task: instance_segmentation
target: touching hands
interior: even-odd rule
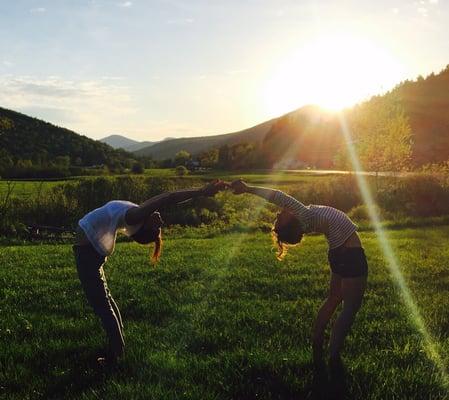
[[[220,191],[226,190],[229,186],[229,184],[221,180],[217,179],[206,185],[202,188],[203,195],[205,196],[212,197]]]
[[[239,194],[246,193],[248,189],[248,185],[241,179],[240,179],[233,181],[230,185],[230,186],[233,191],[233,193],[238,195]]]
[[[231,189],[234,194],[240,194],[248,192],[248,185],[241,179],[236,180],[231,183],[226,182],[218,179],[216,179],[202,188],[202,192],[204,196],[212,197],[219,192],[224,190]]]

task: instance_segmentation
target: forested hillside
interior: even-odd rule
[[[0,173],[5,173],[5,171],[31,169],[39,170],[55,168],[82,167],[105,165],[111,169],[119,168],[132,163],[135,156],[122,150],[115,150],[108,145],[91,139],[64,128],[59,127],[44,121],[10,110],[0,108]]]
[[[365,168],[375,171],[388,170],[401,170],[405,168],[416,168],[426,164],[445,162],[449,160],[449,66],[438,74],[432,74],[425,78],[420,77],[416,80],[402,82],[391,91],[380,96],[374,96],[370,99],[340,113],[331,113],[314,106],[306,106],[275,119],[245,130],[231,134],[197,138],[186,138],[166,141],[135,153],[151,155],[156,159],[174,158],[177,152],[185,150],[200,161],[205,160],[205,166],[219,165],[224,168],[271,167],[275,166],[288,167],[350,168],[344,137],[345,129]]]
[[[285,168],[311,167],[316,168],[350,168],[344,137],[345,129],[361,160],[364,168],[375,171],[414,168],[431,163],[440,163],[449,161],[449,66],[439,73],[401,83],[388,93],[374,97],[339,114],[327,112],[315,106],[306,106],[280,117],[241,131],[222,135],[164,140],[131,154],[51,124],[13,111],[0,108],[0,174],[6,176],[10,171],[53,168],[79,168],[96,165],[105,165],[110,170],[118,170],[131,167],[137,157],[148,156],[156,160],[175,159],[177,153],[183,151],[199,161],[201,165],[208,167],[216,166],[227,169],[280,167]]]
[[[412,157],[414,164],[419,165],[434,162],[440,162],[449,160],[449,64],[445,69],[438,74],[431,74],[425,78],[420,77],[415,81],[406,81],[394,89],[393,93],[397,94],[400,98],[406,113],[409,119],[413,137],[413,150]]]
[[[258,142],[262,140],[273,124],[277,119],[273,119],[260,124],[248,129],[237,132],[227,134],[198,137],[171,139],[162,141],[151,146],[134,152],[138,156],[150,156],[156,160],[162,160],[168,158],[173,158],[180,150],[185,150],[191,154],[197,155],[201,152],[227,144],[229,145],[238,143],[251,142]]]

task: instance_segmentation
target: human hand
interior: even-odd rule
[[[246,193],[248,189],[248,185],[241,179],[239,179],[234,181],[233,181],[230,186],[233,191],[233,193],[238,195],[239,194]]]
[[[217,179],[202,187],[202,192],[205,197],[206,196],[212,197],[220,191],[226,190],[229,186],[229,184],[221,180]]]

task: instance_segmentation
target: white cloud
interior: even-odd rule
[[[229,70],[224,73],[227,75],[232,75],[230,76],[241,75],[246,73],[249,71],[246,69],[237,69],[233,70]]]
[[[439,0],[428,0],[429,4],[438,4],[439,2]]]
[[[421,16],[426,17],[428,16],[428,10],[424,7],[420,7],[416,9]]]
[[[132,6],[133,4],[133,2],[131,1],[126,1],[124,2],[118,3],[118,6],[124,8],[128,8]]]
[[[69,80],[58,77],[48,77],[43,79],[27,76],[12,76],[0,76],[0,104],[6,108],[26,112],[31,112],[33,116],[40,117],[58,125],[66,127],[80,133],[100,133],[125,124],[138,110],[133,101],[129,88],[115,79],[81,80]]]
[[[11,67],[14,66],[14,63],[8,60],[3,60],[2,62],[2,66],[3,65],[7,67]]]
[[[276,12],[276,17],[281,18],[285,16],[286,14],[286,13],[285,9],[278,9]]]
[[[112,81],[121,81],[125,79],[124,77],[120,76],[102,76],[101,79],[107,81],[107,80]]]
[[[193,23],[195,19],[191,18],[184,18],[182,19],[173,19],[167,20],[167,24],[172,25],[188,25]]]
[[[37,14],[41,14],[46,12],[46,8],[42,7],[36,7],[38,8],[33,8],[29,10],[31,12],[29,13]]]
[[[24,113],[72,130],[78,133],[99,139],[113,132],[118,132],[140,140],[153,140],[168,137],[196,136],[210,134],[210,130],[194,125],[189,122],[176,122],[151,116],[149,110],[144,109],[142,103],[137,104],[133,97],[132,91],[126,84],[125,78],[117,76],[104,76],[95,80],[71,80],[52,75],[42,79],[31,76],[15,76],[11,75],[0,75],[0,106]]]
[[[392,8],[392,10],[391,10],[394,14],[398,14],[399,13],[399,9],[397,8]]]

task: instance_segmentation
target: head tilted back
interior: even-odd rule
[[[303,234],[303,229],[300,220],[288,211],[288,210],[283,209],[277,216],[273,229],[272,228],[273,239],[278,248],[277,258],[282,259],[285,255],[289,246],[298,244],[302,240]]]

